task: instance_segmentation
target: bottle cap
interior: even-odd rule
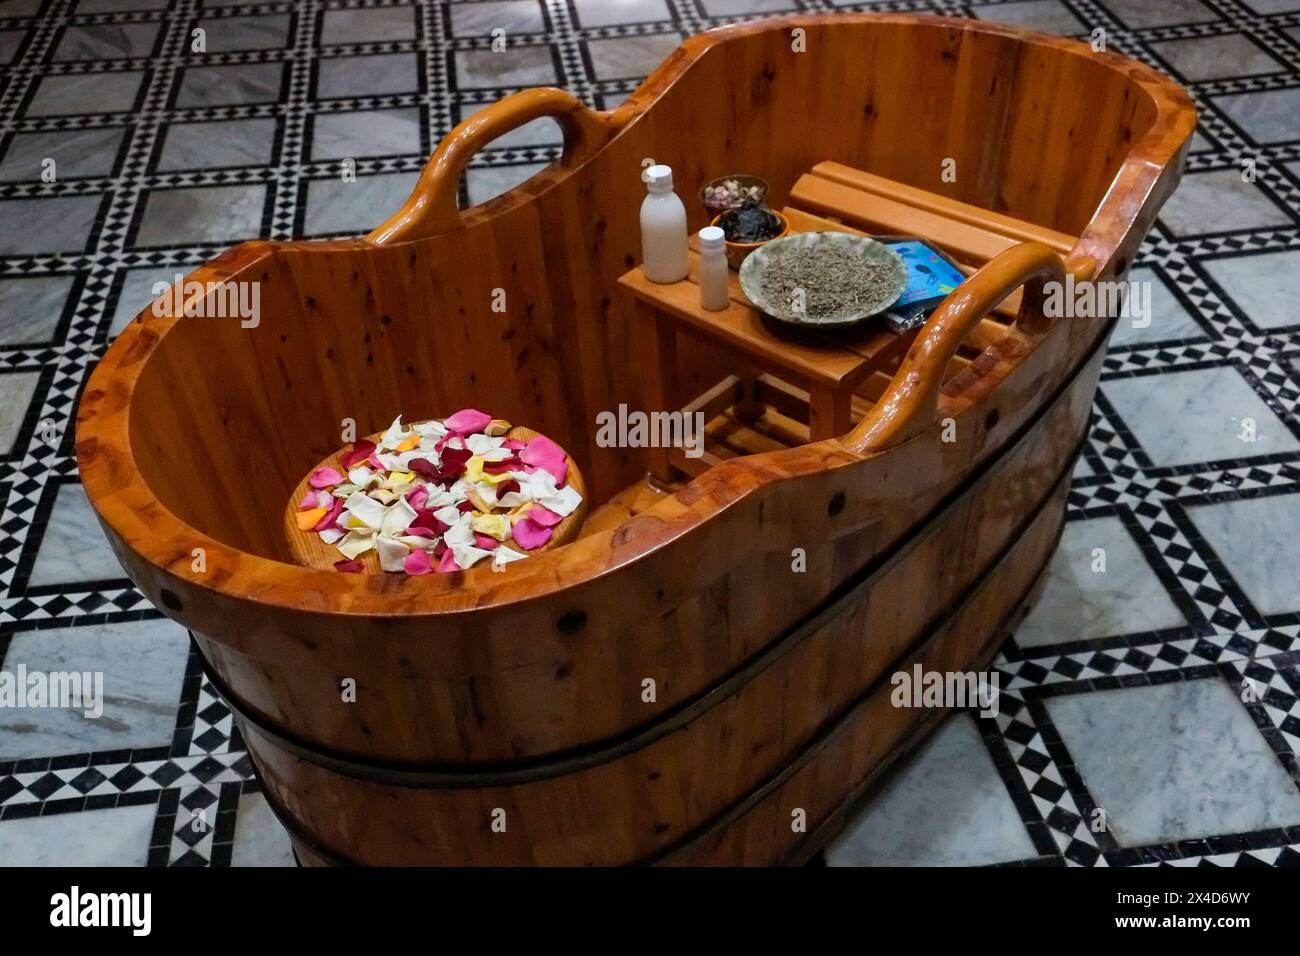
[[[656,192],[669,190],[673,188],[672,168],[666,165],[659,164],[649,167],[645,175],[645,180],[649,189]]]
[[[700,252],[713,252],[725,250],[725,234],[722,228],[715,226],[707,226],[699,230],[698,236]]]

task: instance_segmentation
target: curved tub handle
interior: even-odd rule
[[[608,141],[627,117],[627,111],[600,112],[591,109],[569,92],[556,88],[534,88],[507,96],[463,121],[442,141],[423,170],[413,193],[396,213],[366,237],[372,243],[383,244],[424,238],[454,230],[462,223],[457,201],[460,176],[474,154],[487,143],[528,122],[545,117],[555,118],[564,134],[564,148],[558,165],[571,168],[588,159]]]
[[[906,355],[885,394],[843,442],[855,454],[867,454],[903,442],[930,427],[936,419],[943,376],[956,351],[978,324],[1007,296],[1023,285],[1025,290],[1015,325],[1031,337],[1043,334],[1050,324],[1043,312],[1046,282],[1064,282],[1063,264],[1057,253],[1039,242],[1024,242],[997,255],[951,292],[927,322]]]

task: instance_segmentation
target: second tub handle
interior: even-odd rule
[[[425,238],[454,230],[462,223],[458,200],[460,176],[474,154],[487,143],[533,120],[550,117],[558,122],[563,132],[564,145],[559,164],[564,167],[574,167],[594,155],[617,131],[625,112],[601,112],[592,110],[569,92],[556,88],[534,88],[507,96],[463,121],[441,142],[426,165],[412,194],[396,213],[366,237],[370,242],[381,244]]]

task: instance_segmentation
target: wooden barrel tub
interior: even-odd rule
[[[306,864],[760,864],[803,861],[833,836],[883,769],[920,738],[943,712],[891,707],[889,675],[917,663],[942,672],[983,667],[1028,604],[1060,532],[1070,473],[1084,439],[1111,316],[1048,319],[1042,306],[1048,282],[1120,279],[1177,178],[1196,117],[1185,93],[1148,67],[1074,42],[972,21],[892,15],[795,16],[728,27],[689,39],[618,109],[595,113],[561,90],[526,90],[467,120],[437,149],[407,205],[369,236],[345,241],[243,243],[198,269],[174,309],[147,310],[120,335],[93,373],[78,410],[77,452],[85,487],[124,567],[152,602],[191,631],[215,685],[234,710],[263,789]],[[596,416],[657,393],[633,304],[618,282],[639,260],[640,171],[646,158],[672,165],[679,194],[689,199],[711,177],[745,168],[768,178],[769,205],[863,229],[912,228],[967,259],[973,274],[863,385],[848,432],[818,441],[735,440],[700,473],[664,485],[646,481],[648,451],[599,444]],[[341,422],[367,435],[398,415],[432,417],[471,405],[552,436],[581,465],[592,509],[576,541],[506,567],[424,576],[337,573],[294,564],[281,531],[283,503],[310,466],[338,449]],[[457,209],[457,179],[475,150],[511,128],[544,115],[556,118],[567,136],[562,159],[517,188],[477,208]],[[677,343],[680,388],[698,395],[730,368],[726,350],[684,338]],[[194,315],[230,282],[259,283],[259,324]],[[843,191],[874,176],[893,185],[869,201]],[[693,230],[706,212],[689,202]]]

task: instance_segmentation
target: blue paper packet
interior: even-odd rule
[[[885,318],[894,331],[902,331],[919,326],[925,319],[965,278],[961,272],[945,255],[923,241],[915,240],[904,240],[884,243],[900,255],[907,267],[908,281],[904,291],[886,313]]]

